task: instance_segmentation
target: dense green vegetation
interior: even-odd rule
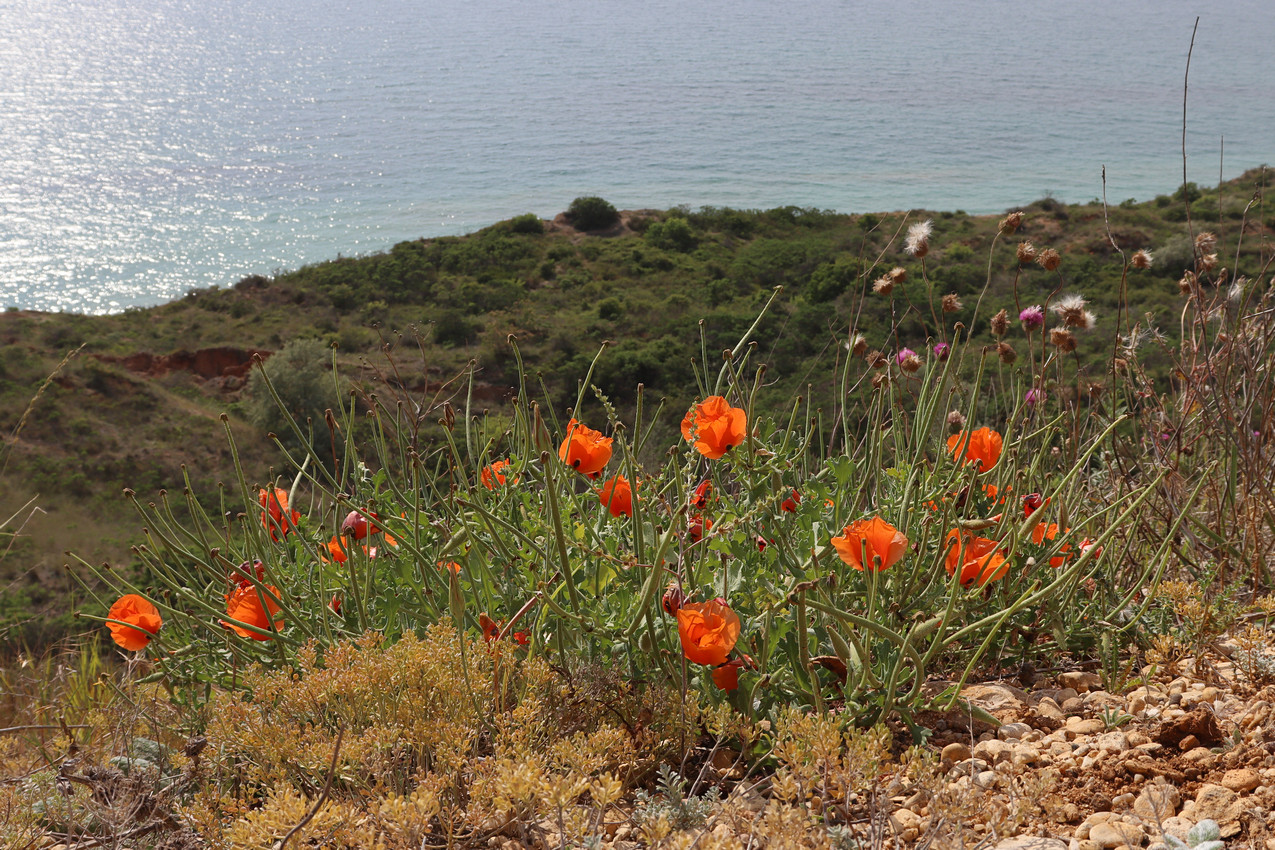
[[[758,328],[750,365],[767,365],[755,399],[760,410],[785,410],[800,393],[813,417],[841,402],[832,378],[853,330],[886,354],[927,344],[920,331],[933,303],[949,293],[961,302],[942,323],[968,321],[981,297],[980,318],[1080,291],[1098,316],[1097,328],[1083,337],[1077,356],[1100,380],[1118,329],[1145,319],[1175,327],[1181,307],[1177,281],[1194,261],[1193,233],[1215,229],[1221,266],[1266,269],[1275,215],[1263,202],[1268,175],[1262,168],[1212,190],[1192,185],[1145,203],[1065,205],[1047,198],[1026,205],[1024,224],[1014,236],[996,240],[998,219],[955,212],[846,215],[794,206],[756,212],[708,208],[626,213],[610,220],[605,200],[581,199],[555,224],[525,214],[469,236],[400,243],[384,254],[334,260],[272,277],[249,276],[230,288],[196,291],[169,305],[100,317],[10,311],[0,316],[0,433],[5,434],[0,520],[19,510],[12,526],[22,528],[0,576],[0,626],[7,638],[41,642],[71,627],[62,552],[73,549],[91,560],[128,568],[140,521],[119,494],[127,486],[149,500],[160,490],[182,491],[184,463],[202,497],[232,477],[222,413],[251,477],[265,482],[278,455],[265,436],[264,399],[244,373],[250,351],[274,352],[305,338],[332,347],[346,386],[303,385],[316,440],[327,438],[319,412],[323,394],[354,388],[411,399],[451,398],[458,411],[502,410],[519,373],[511,336],[556,417],[564,417],[601,345],[608,343],[590,381],[623,410],[632,405],[640,383],[649,407],[668,396],[658,434],[671,436],[694,393],[694,360],[715,366],[779,286],[783,291]],[[902,235],[910,223],[933,219],[930,252],[921,260],[904,253]],[[1057,274],[1014,260],[1019,240],[1061,253]],[[867,296],[875,280],[895,267],[907,273],[890,298]],[[234,350],[201,366],[156,357],[217,348]],[[1116,248],[1126,255],[1147,248],[1155,257],[1152,268],[1127,275]],[[1154,377],[1167,382],[1167,363],[1143,352]],[[453,381],[473,361],[477,382]],[[985,326],[974,326],[973,339],[991,341]],[[19,511],[33,497],[41,512]]]

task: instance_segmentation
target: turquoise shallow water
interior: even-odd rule
[[[1264,2],[1217,0],[1204,9],[1181,0],[1054,3],[901,0],[868,8],[847,2],[545,0],[537,4],[496,0],[197,2],[188,0],[0,0],[0,306],[103,313],[170,299],[190,289],[387,247],[403,239],[465,232],[526,211],[552,217],[580,194],[601,194],[620,207],[803,205],[851,212],[922,207],[994,213],[1048,194],[1069,202],[1098,197],[1105,163],[1111,202],[1171,191],[1181,179],[1182,75],[1194,17],[1203,14],[1192,64],[1187,137],[1190,180],[1216,183],[1223,136],[1225,177],[1275,158],[1275,20]]]

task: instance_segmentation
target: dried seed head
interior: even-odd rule
[[[993,335],[999,338],[1004,336],[1008,333],[1009,325],[1009,317],[1006,309],[1002,309],[994,315],[990,321],[990,329]]]
[[[1229,271],[1227,268],[1223,268],[1215,275],[1214,285],[1220,287],[1226,284],[1229,275]]]
[[[1013,233],[1021,226],[1024,216],[1023,211],[1016,211],[1008,215],[999,224],[999,232],[1004,235],[1009,235]]]
[[[1076,337],[1072,332],[1063,327],[1059,327],[1050,330],[1050,342],[1065,354],[1074,351],[1076,347]]]
[[[905,249],[908,254],[917,258],[925,257],[929,250],[929,240],[932,233],[932,223],[929,219],[925,221],[913,224],[909,227],[905,242]]]
[[[1201,271],[1206,273],[1212,270],[1217,265],[1218,259],[1218,255],[1215,253],[1210,253],[1200,257],[1199,262],[1199,267]]]
[[[1143,249],[1133,253],[1130,263],[1133,268],[1143,270],[1150,268],[1152,264],[1153,257],[1150,251]]]
[[[896,285],[901,284],[907,279],[907,270],[902,267],[896,267],[891,269],[887,276]]]
[[[1047,271],[1054,271],[1061,265],[1061,258],[1057,251],[1051,248],[1047,248],[1040,251],[1036,258],[1036,262]]]
[[[941,300],[941,305],[943,313],[953,313],[962,309],[963,305],[958,295],[954,293],[948,293],[943,296]]]
[[[888,372],[882,372],[873,376],[871,383],[875,389],[879,389],[889,386],[890,378]]]
[[[905,372],[910,374],[918,371],[923,365],[923,361],[915,352],[905,349],[907,353],[906,356],[902,356],[899,362],[900,368]]]
[[[945,419],[949,429],[953,433],[959,433],[965,427],[966,419],[964,415],[959,410],[951,410]]]
[[[1023,241],[1018,244],[1016,252],[1018,260],[1020,264],[1029,264],[1035,260],[1037,256],[1037,251],[1034,245],[1029,241]]]
[[[867,350],[867,343],[865,338],[860,334],[855,334],[850,341],[849,346],[851,351],[854,356],[863,356]]]
[[[1009,343],[1003,341],[998,343],[996,348],[998,356],[1002,363],[1009,365],[1014,363],[1017,358],[1017,353]]]
[[[877,294],[889,296],[894,288],[894,281],[888,276],[882,276],[875,281],[873,285],[873,291]]]
[[[1197,278],[1195,274],[1189,270],[1184,270],[1183,276],[1178,283],[1181,294],[1186,295],[1191,294],[1197,282]]]
[[[1086,310],[1087,303],[1081,295],[1073,293],[1065,296],[1050,308],[1062,319],[1066,327],[1091,328],[1093,323],[1093,315]]]
[[[1101,398],[1105,390],[1104,386],[1097,382],[1089,382],[1086,387],[1086,392],[1090,401],[1096,401]]]
[[[872,350],[866,355],[866,359],[869,365],[875,369],[880,369],[884,368],[888,365],[888,361],[884,354],[878,350]]]
[[[1197,235],[1195,239],[1195,247],[1199,253],[1211,253],[1217,245],[1217,238],[1214,233],[1206,231]]]
[[[1231,301],[1236,302],[1242,299],[1247,289],[1249,281],[1245,276],[1238,276],[1228,289],[1227,298]]]

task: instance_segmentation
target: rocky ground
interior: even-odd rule
[[[1199,672],[1117,695],[1101,690],[1101,677],[1091,672],[1071,672],[1029,692],[1004,682],[967,686],[962,695],[1003,722],[1000,726],[948,718],[932,719],[933,744],[941,748],[946,790],[980,800],[979,809],[988,813],[987,824],[974,815],[968,829],[1002,850],[1019,847],[1095,850],[1164,846],[1166,835],[1184,839],[1192,826],[1205,819],[1216,821],[1227,845],[1275,850],[1275,686],[1256,691],[1237,683],[1231,663],[1199,664]],[[910,796],[895,796],[891,822],[896,837],[904,843],[925,842],[933,828],[932,791],[919,789]],[[991,815],[1022,803],[1028,786],[1040,789],[1023,810],[1022,834],[1006,839]]]

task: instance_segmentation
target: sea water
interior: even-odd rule
[[[377,251],[405,239],[464,233],[527,211],[551,218],[579,195],[599,194],[621,208],[809,206],[851,212],[920,208],[997,212],[1045,196],[1082,202],[1103,194],[1112,202],[1170,192],[1182,181],[1183,77],[1196,14],[1201,15],[1191,63],[1186,136],[1188,179],[1207,184],[1275,159],[1275,15],[1259,0],[1135,0],[1059,3],[994,0],[776,3],[771,0],[358,0],[0,0],[0,306],[97,313],[156,303],[187,291],[333,258]]]

